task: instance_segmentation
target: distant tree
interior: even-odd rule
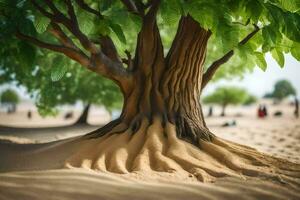
[[[14,90],[8,89],[6,90],[1,94],[0,99],[1,104],[8,105],[9,105],[8,111],[9,113],[11,112],[15,112],[16,110],[16,106],[19,102],[19,97],[17,93]]]
[[[291,95],[295,96],[296,95],[296,91],[294,87],[292,85],[288,80],[280,80],[275,83],[274,89],[272,93],[272,97],[280,101],[285,98]]]
[[[283,99],[291,95],[293,95],[296,99],[296,91],[294,87],[292,85],[288,80],[280,80],[275,83],[274,88],[272,92],[269,92],[264,95],[264,98],[272,98],[276,101],[274,102],[279,102]]]
[[[248,97],[247,95],[246,99],[243,104],[246,105],[250,105],[256,102],[257,100],[257,99],[254,95],[248,94]]]
[[[205,97],[204,96],[203,102],[205,103],[212,104],[216,104],[221,106],[222,108],[221,116],[225,116],[225,110],[227,106],[231,104],[235,105],[244,103],[247,100],[248,94],[244,89],[235,87],[219,87],[211,94]]]

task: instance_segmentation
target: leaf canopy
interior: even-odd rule
[[[174,37],[180,17],[186,15],[192,16],[202,27],[211,31],[212,35],[209,41],[205,65],[207,69],[213,61],[221,57],[230,50],[234,49],[234,56],[217,72],[215,79],[226,77],[240,76],[246,71],[251,71],[257,64],[263,71],[268,67],[264,57],[269,51],[280,66],[284,67],[284,54],[289,53],[300,62],[300,0],[197,0],[193,1],[179,0],[162,0],[159,9],[157,19],[164,46],[164,52],[168,52]],[[29,92],[35,96],[39,105],[45,105],[54,106],[65,103],[72,103],[77,100],[100,103],[110,107],[112,96],[118,100],[122,98],[116,87],[110,82],[101,77],[98,77],[84,69],[79,68],[77,64],[62,56],[45,50],[38,49],[31,44],[17,39],[14,34],[18,31],[56,45],[59,42],[49,35],[50,20],[40,13],[33,5],[30,0],[0,0],[0,59],[0,81],[13,81],[27,87]],[[110,36],[117,48],[118,53],[122,58],[126,57],[125,49],[134,55],[136,40],[142,24],[141,17],[129,11],[119,0],[84,0],[88,5],[102,15],[97,16],[82,9],[74,3],[75,11],[81,31],[93,40],[97,40],[100,36]],[[257,25],[261,30],[245,44],[241,45],[240,41],[253,31],[253,24]],[[67,14],[67,6],[60,0],[52,0],[63,14]],[[85,52],[79,41],[64,29],[68,35],[81,50]],[[42,6],[46,7],[44,0],[35,0]]]

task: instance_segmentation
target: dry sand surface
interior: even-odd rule
[[[272,199],[280,199],[284,200],[291,199],[299,199],[300,195],[294,190],[288,189],[283,185],[278,185],[271,182],[267,182],[263,180],[250,180],[246,181],[239,179],[230,178],[219,180],[215,183],[188,183],[164,181],[156,182],[145,182],[128,180],[112,175],[83,170],[53,170],[49,171],[24,172],[4,173],[0,174],[0,199],[20,199],[25,200],[42,199],[69,200],[80,199],[91,200],[95,199],[100,200],[104,199],[111,200],[144,200],[173,199],[180,200],[184,199],[189,200],[205,200],[207,199],[212,200],[229,199],[227,200],[240,199],[259,199],[263,200]]]
[[[300,199],[300,188],[293,187],[286,183],[268,180],[263,178],[247,178],[247,180],[239,178],[221,178],[213,183],[205,183],[197,182],[193,179],[182,179],[170,175],[170,173],[136,174],[117,175],[110,173],[101,173],[86,169],[56,169],[60,163],[54,163],[51,159],[63,161],[66,156],[74,151],[73,145],[67,146],[59,145],[69,141],[68,139],[59,143],[55,142],[44,144],[47,142],[77,136],[95,129],[95,126],[81,126],[75,127],[69,126],[65,127],[47,129],[43,128],[34,129],[12,128],[4,127],[0,128],[0,177],[0,199],[51,199],[55,200],[80,199],[107,199],[111,200],[128,199],[284,199]],[[270,116],[265,119],[256,119],[255,107],[230,109],[229,116],[224,118],[216,117],[207,118],[207,122],[212,132],[223,138],[253,147],[263,152],[295,162],[300,164],[300,120],[293,117],[291,107],[285,106],[270,108],[270,114],[279,109],[286,111],[282,117],[277,117]],[[37,148],[41,151],[57,145],[54,151],[49,151],[45,154],[30,154],[30,159],[26,155],[26,151]],[[237,126],[231,127],[221,127],[222,124],[236,119]],[[13,125],[12,119],[17,126],[25,121],[16,117],[15,121],[10,115],[10,125]],[[0,124],[6,120],[4,115],[0,115]],[[242,115],[237,118],[237,114]],[[4,163],[13,163],[8,165]]]

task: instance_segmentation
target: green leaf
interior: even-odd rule
[[[4,9],[3,10],[8,8],[9,6],[9,0],[0,0],[0,9]]]
[[[300,29],[300,17],[298,14],[286,12],[285,14],[284,12],[283,18],[284,22],[283,29],[284,34],[291,40],[296,41],[300,43],[300,33],[299,35]]]
[[[136,27],[135,28],[136,30],[140,30],[142,25],[142,21],[141,17],[138,16],[130,13],[129,16],[132,21]]]
[[[256,58],[256,63],[259,67],[260,68],[264,71],[266,70],[267,66],[266,60],[265,59],[264,54],[263,54],[259,52],[255,52],[254,54]]]
[[[97,24],[98,25],[95,21],[99,19],[97,17],[95,20],[95,16],[89,13],[82,11],[84,10],[79,10],[77,13],[77,19],[79,23],[80,28],[82,32],[88,35],[94,30],[94,26]],[[100,23],[99,25],[101,26]]]
[[[283,53],[277,50],[278,49],[273,49],[271,52],[272,56],[277,62],[282,69],[284,66],[284,62],[285,62]]]
[[[21,32],[31,36],[35,36],[36,32],[36,28],[34,27],[33,22],[29,19],[20,19],[19,23],[18,21],[18,26]]]
[[[228,53],[226,52],[237,46],[239,42],[239,31],[238,26],[231,26],[227,24],[222,20],[220,20],[220,22],[218,26],[216,35],[221,45],[223,53]]]
[[[163,20],[167,25],[172,25],[177,23],[181,15],[181,7],[178,0],[170,0],[166,1],[163,1],[161,4],[160,9],[160,13]]]
[[[300,61],[300,44],[295,42],[292,48],[291,49],[291,53],[293,57],[299,61]]]
[[[109,23],[109,26],[111,29],[116,35],[120,41],[121,42],[125,44],[126,44],[126,38],[122,29],[120,25],[119,24]]]
[[[99,6],[100,4],[99,9],[101,13],[107,11],[110,7],[111,9],[111,7],[115,2],[115,0],[101,0],[99,4]]]
[[[246,14],[247,13],[249,18],[251,18],[254,23],[257,23],[261,14],[263,9],[261,5],[258,0],[250,0],[252,1],[248,1],[245,6],[246,10]]]
[[[28,43],[23,41],[22,40],[19,44],[19,52],[18,57],[20,60],[21,66],[23,66],[22,70],[23,69],[25,73],[29,73],[31,70],[33,66],[36,56],[36,51],[35,47]]]
[[[214,30],[216,25],[216,21],[218,21],[218,17],[216,12],[216,8],[209,4],[206,4],[204,3],[199,6],[199,4],[197,7],[197,1],[194,1],[190,3],[188,9],[189,14],[197,21],[199,22],[204,29],[207,29]]]
[[[93,22],[95,23],[94,25],[94,29],[92,33],[90,34],[93,35],[96,37],[98,37],[100,35],[109,35],[111,31],[111,29],[110,29],[108,21],[104,19],[98,20],[100,19],[97,19]]]
[[[265,27],[262,30],[262,34],[266,44],[268,44],[272,46],[275,46],[277,38],[276,33],[270,25]]]
[[[68,69],[66,60],[65,59],[63,56],[56,56],[53,60],[51,70],[51,79],[53,82],[58,81],[63,77],[67,70]]]
[[[280,5],[285,9],[292,12],[296,12],[300,10],[300,1],[298,0],[279,0]]]
[[[38,17],[40,16],[36,17],[34,21],[34,25],[36,29],[36,30],[38,33],[42,33],[46,31],[48,26],[50,22],[50,20],[48,18],[44,17]]]

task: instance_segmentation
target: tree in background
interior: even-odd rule
[[[54,53],[54,57],[63,55],[78,66],[111,80],[119,87],[124,99],[123,109],[120,117],[101,128],[79,139],[77,144],[84,143],[93,153],[91,165],[84,162],[88,156],[84,148],[79,148],[77,153],[66,161],[66,165],[78,167],[83,166],[104,171],[123,173],[153,169],[160,171],[174,170],[170,163],[176,163],[176,170],[184,170],[196,175],[201,181],[210,180],[217,176],[246,174],[253,175],[263,173],[267,176],[272,175],[268,167],[256,168],[257,162],[264,166],[279,165],[256,151],[222,140],[209,131],[205,123],[199,99],[201,92],[217,71],[231,74],[253,68],[256,64],[265,71],[267,66],[264,56],[269,51],[280,65],[284,65],[284,53],[290,53],[300,61],[299,48],[299,5],[278,0],[266,1],[259,0],[189,1],[170,0],[166,1],[154,0],[145,1],[135,0],[108,1],[78,0],[1,0],[1,47],[1,66],[12,79],[17,79],[19,72],[9,73],[12,58],[18,59],[19,67],[27,59],[32,62],[32,56],[28,56],[28,49],[32,49],[32,55],[38,55],[36,61],[41,61],[39,68],[35,71],[37,64],[30,64],[28,77],[34,78],[40,68],[47,67],[44,62],[51,61],[42,48]],[[93,151],[99,143],[109,144],[100,151]],[[53,73],[65,71],[65,67],[58,67]],[[208,161],[212,163],[215,169],[207,168]],[[115,143],[120,144],[116,146],[108,146]],[[48,93],[48,86],[43,92]],[[149,165],[145,170],[144,163]],[[239,159],[242,163],[234,162]],[[211,155],[214,159],[208,159]],[[217,162],[221,158],[221,163]]]
[[[245,105],[250,105],[255,103],[256,101],[257,103],[257,97],[253,95],[249,94],[248,93],[246,100],[242,103]]]
[[[299,115],[299,102],[297,98],[297,94],[295,89],[292,85],[288,80],[280,80],[276,82],[274,86],[273,92],[266,95],[265,96],[269,98],[274,98],[275,100],[275,102],[280,102],[285,98],[292,95],[293,97],[294,95],[294,102],[295,108],[294,115],[295,115],[297,119]]]
[[[203,102],[209,104],[216,104],[221,106],[222,108],[221,116],[225,116],[225,112],[226,108],[228,105],[232,105],[243,104],[247,99],[250,95],[243,89],[235,87],[219,87],[211,94],[203,98]]]
[[[291,95],[296,96],[296,91],[294,87],[292,85],[288,80],[280,80],[275,83],[273,91],[269,96],[276,99],[276,100],[281,101],[285,98]]]
[[[1,95],[0,96],[0,100],[1,104],[10,106],[8,108],[8,113],[14,113],[16,110],[16,106],[19,102],[19,97],[17,93],[14,90],[8,89],[4,91],[3,91]]]

